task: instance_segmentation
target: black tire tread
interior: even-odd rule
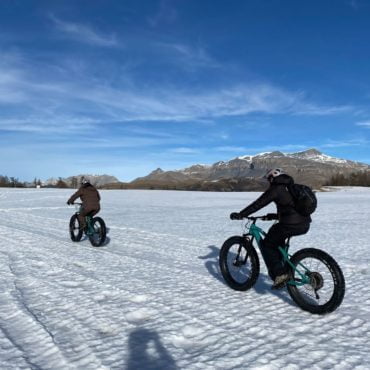
[[[252,245],[246,238],[239,236],[233,236],[226,240],[223,244],[220,251],[219,259],[219,263],[222,275],[227,283],[232,289],[240,291],[245,291],[253,287],[257,280],[259,275],[260,267],[259,259],[257,253],[255,249]],[[249,279],[244,283],[240,283],[234,280],[230,274],[228,269],[227,262],[227,255],[231,246],[236,244],[242,244],[247,251],[249,255],[248,259],[250,259],[251,265],[251,275]]]
[[[71,240],[75,242],[79,242],[81,239],[84,231],[80,230],[78,232],[76,236],[74,232],[73,233],[74,228],[75,222],[77,219],[78,225],[80,225],[77,214],[73,214],[70,220],[69,227],[69,229]]]
[[[306,248],[298,251],[291,257],[291,262],[295,265],[304,258],[309,257],[314,257],[325,263],[335,278],[334,285],[335,286],[333,294],[330,300],[323,305],[314,305],[307,302],[301,295],[298,289],[292,285],[287,286],[289,294],[297,305],[304,310],[314,314],[326,314],[332,312],[339,307],[343,300],[345,293],[345,281],[343,273],[336,261],[327,253],[321,250],[313,248]],[[293,279],[294,274],[292,270],[290,272],[290,278]]]
[[[94,246],[97,247],[101,246],[105,241],[106,237],[106,226],[104,220],[100,217],[93,217],[91,221],[93,225],[98,222],[100,224],[101,236],[98,242],[96,242],[93,235],[89,236],[90,243]]]

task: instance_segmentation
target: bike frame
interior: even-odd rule
[[[288,253],[289,244],[287,244],[283,247],[278,247],[279,251],[280,251],[283,257],[283,261],[289,264],[293,270],[297,272],[301,276],[301,281],[288,280],[287,284],[292,285],[298,286],[302,286],[311,282],[308,276],[300,271],[298,269],[289,259],[293,256]],[[246,228],[248,232],[243,234],[244,238],[250,235],[252,236],[251,243],[255,240],[260,250],[262,249],[261,245],[262,237],[266,236],[266,232],[256,225],[255,224],[256,220],[253,220],[252,224],[249,226],[247,223]],[[302,267],[306,273],[310,271],[302,263],[297,264]]]
[[[86,233],[89,237],[89,235],[93,235],[95,232],[95,230],[92,223],[92,217],[90,215],[86,215],[88,216],[85,216],[86,226],[87,224],[87,231]],[[79,208],[76,213],[76,214],[80,214],[82,209],[82,203],[81,205],[80,203]],[[76,202],[75,204],[77,204]]]

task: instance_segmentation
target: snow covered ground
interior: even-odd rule
[[[286,291],[272,291],[264,266],[256,286],[248,292],[235,292],[223,283],[218,266],[219,249],[225,239],[241,232],[241,221],[229,221],[229,213],[241,209],[256,197],[258,193],[223,193],[148,191],[102,191],[102,215],[109,228],[109,238],[103,247],[93,248],[87,239],[75,244],[69,239],[68,222],[75,209],[65,204],[72,190],[28,189],[0,189],[0,369],[9,369],[293,369],[370,369],[370,189],[351,189],[319,194],[319,205],[309,234],[292,239],[292,251],[305,247],[323,248],[336,259],[342,268],[346,279],[346,296],[338,310],[326,316],[316,316],[303,311],[293,303]],[[265,222],[262,227],[268,228],[270,223]]]

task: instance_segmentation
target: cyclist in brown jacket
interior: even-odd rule
[[[72,195],[67,202],[68,206],[69,205],[73,204],[76,199],[80,198],[82,202],[81,212],[78,216],[80,227],[82,230],[86,225],[85,216],[89,215],[93,216],[97,214],[100,210],[100,195],[96,188],[90,183],[88,179],[82,178],[81,185],[77,192]]]

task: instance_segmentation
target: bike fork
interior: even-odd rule
[[[239,244],[239,246],[237,254],[233,262],[233,265],[239,267],[245,264],[248,259],[249,255],[248,251],[245,247],[246,251],[246,255],[244,259],[242,260],[240,260],[240,256],[243,246],[242,244]]]

